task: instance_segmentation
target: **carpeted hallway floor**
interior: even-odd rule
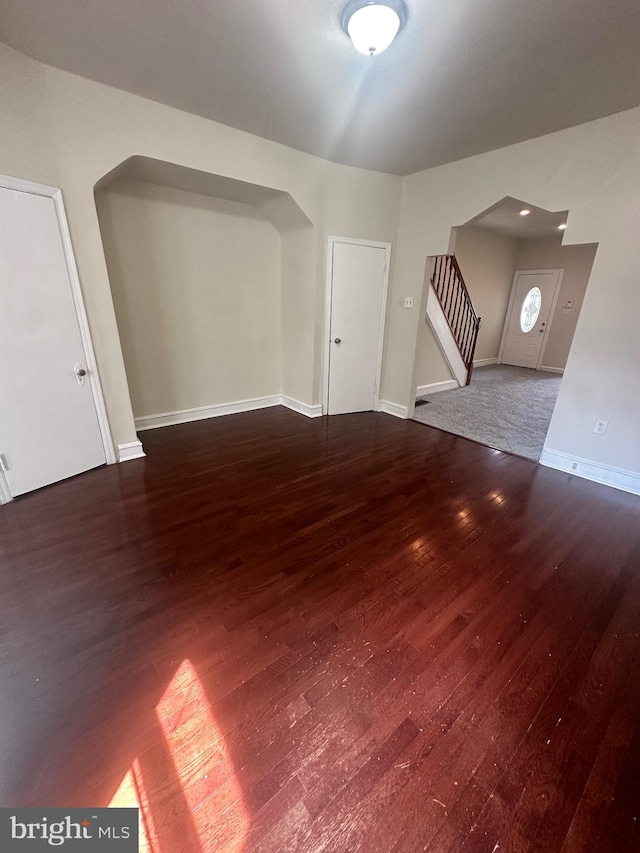
[[[473,439],[494,448],[538,461],[540,457],[562,377],[556,374],[505,365],[492,365],[475,369],[470,386],[423,396],[417,402],[413,420],[465,437]]]

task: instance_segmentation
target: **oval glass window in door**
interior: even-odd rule
[[[536,322],[540,313],[541,307],[541,290],[537,287],[533,287],[528,292],[523,302],[520,317],[520,327],[523,333],[528,333],[532,329]]]

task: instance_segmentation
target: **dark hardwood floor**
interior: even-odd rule
[[[640,500],[416,424],[376,413],[309,420],[279,408],[143,433],[147,459],[98,470],[30,495],[0,510],[2,619],[0,641],[0,804],[45,806],[143,804],[146,848],[155,851],[456,851],[639,851],[640,843]]]

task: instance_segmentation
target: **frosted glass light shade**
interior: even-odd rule
[[[348,34],[355,48],[364,55],[372,55],[380,53],[386,49],[393,41],[406,19],[406,8],[401,0],[393,0],[377,3],[370,0],[349,0],[343,11],[342,18],[342,26]]]
[[[363,7],[354,13],[348,23],[348,33],[356,49],[364,55],[371,55],[380,53],[392,43],[399,29],[400,23],[399,15],[392,9],[383,5],[371,5]]]

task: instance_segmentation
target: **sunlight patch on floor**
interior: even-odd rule
[[[113,807],[137,806],[140,810],[140,851],[165,851],[175,838],[203,851],[241,849],[249,830],[249,819],[244,807],[241,788],[236,778],[232,761],[223,738],[218,729],[203,687],[191,662],[184,660],[157,705],[155,711],[163,741],[137,758],[109,804]]]

